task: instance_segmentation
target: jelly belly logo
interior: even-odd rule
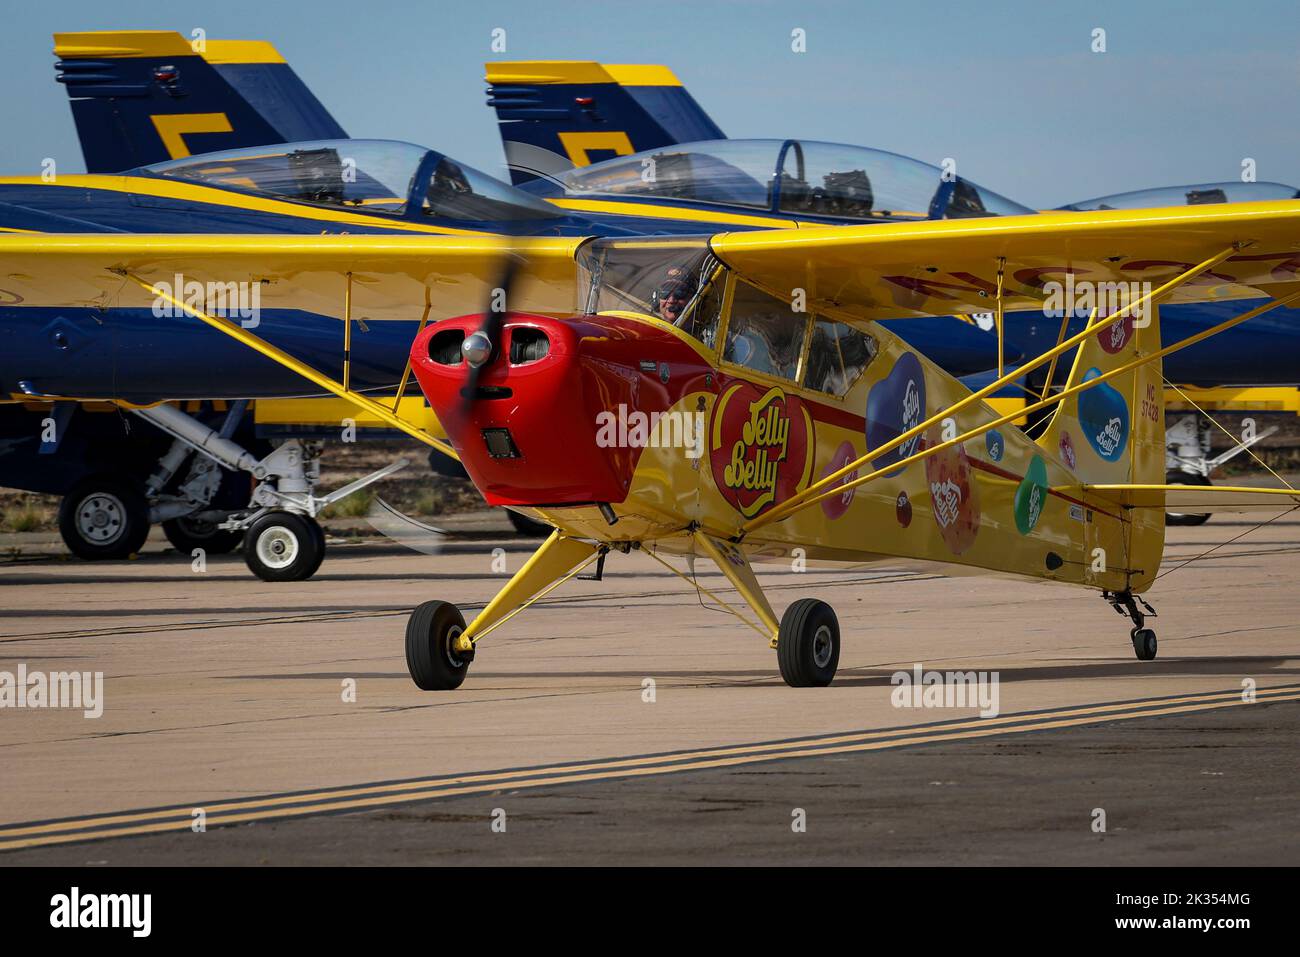
[[[813,426],[807,407],[798,397],[787,395],[778,387],[763,391],[748,382],[730,386],[715,406],[711,433],[710,456],[713,478],[722,495],[746,518],[751,518],[806,487],[814,464]]]
[[[905,353],[899,357],[888,375],[873,386],[868,395],[866,411],[866,442],[869,449],[877,448],[919,425],[926,417],[926,394],[924,372],[920,362],[913,353]],[[873,459],[872,464],[877,468],[884,467],[915,454],[921,436],[917,434],[891,451]]]
[[[1078,402],[1078,417],[1080,426],[1088,442],[1099,456],[1109,462],[1116,462],[1125,452],[1129,430],[1129,410],[1123,395],[1108,384],[1103,383],[1089,389],[1080,396]],[[1082,377],[1085,383],[1099,377],[1102,373],[1096,368],[1092,368]]]

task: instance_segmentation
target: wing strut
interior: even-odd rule
[[[226,318],[211,315],[177,298],[127,270],[115,268],[115,273],[129,279],[147,291],[244,345],[269,358],[322,388],[351,403],[416,439],[457,460],[459,456],[451,445],[436,438],[424,430],[406,420],[384,404],[352,390],[349,381],[350,363],[345,356],[344,381],[340,383]],[[351,281],[349,273],[349,284],[345,301],[345,315],[350,319]],[[345,350],[350,344],[350,323],[345,328]]]
[[[1300,291],[1281,299],[1277,299],[1150,354],[1133,360],[1094,378],[1070,387],[1057,394],[1028,406],[1008,413],[952,439],[929,447],[861,477],[823,491],[814,492],[814,486],[786,501],[793,506],[780,515],[775,515],[776,509],[751,521],[742,527],[742,536],[750,531],[851,489],[967,441],[1015,419],[1059,403],[1068,398],[1186,347],[1269,310],[1300,300]],[[852,465],[864,464],[897,444],[896,440],[864,456]],[[950,416],[968,400],[963,400],[934,417],[938,419]],[[1135,486],[1115,487],[1133,490]]]
[[[997,426],[1058,403],[1072,395],[1235,325],[1277,306],[1300,298],[1299,292],[1229,320],[1157,352],[995,420],[952,440],[936,445],[862,477],[840,485],[835,484],[849,474],[903,444],[933,425],[988,396],[1078,344],[1097,331],[1094,323],[1031,361],[1001,376],[991,383],[846,465],[742,526],[741,536],[847,490],[988,431]],[[1239,251],[1243,244],[1235,243],[1214,256],[1191,268],[1127,305],[1107,320],[1115,320],[1136,309],[1165,298],[1182,285],[1214,267]]]

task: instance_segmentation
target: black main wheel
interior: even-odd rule
[[[243,550],[246,563],[254,574],[266,581],[300,581],[310,578],[317,570],[322,562],[325,550],[324,537],[318,523],[308,517],[283,511],[271,511],[254,521],[244,534]]]
[[[187,516],[184,516],[162,522],[162,528],[169,542],[181,553],[188,556],[197,548],[201,548],[209,555],[226,554],[238,547],[243,537],[242,533],[238,531],[220,529],[215,523]]]
[[[1141,628],[1132,630],[1131,637],[1136,656],[1139,660],[1150,661],[1156,658],[1158,648],[1156,634],[1152,629]]]
[[[823,687],[831,684],[837,669],[840,650],[840,634],[837,617],[829,604],[813,599],[800,599],[789,606],[782,617],[778,637],[778,661],[782,677],[791,687]]]
[[[422,690],[454,690],[462,684],[468,671],[472,655],[467,656],[454,650],[454,641],[465,631],[465,620],[457,607],[449,602],[431,600],[421,604],[412,613],[407,623],[405,647],[408,670],[415,684]]]
[[[1171,485],[1181,485],[1197,487],[1211,487],[1212,483],[1207,476],[1179,471],[1167,473],[1166,484]],[[1206,523],[1211,517],[1209,513],[1179,513],[1166,511],[1166,524],[1173,526],[1198,526]]]
[[[64,542],[75,555],[86,560],[108,560],[125,558],[139,551],[147,538],[150,528],[148,503],[138,485],[128,479],[111,475],[97,475],[80,480],[62,499],[59,511],[59,529]]]

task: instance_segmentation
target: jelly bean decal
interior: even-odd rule
[[[912,519],[912,505],[906,491],[900,491],[896,500],[896,517],[899,523],[903,528],[907,528],[910,524]]]
[[[979,494],[968,456],[961,446],[953,446],[924,459],[927,484],[931,498],[932,513],[942,539],[953,554],[960,555],[974,543],[980,524]],[[927,434],[926,445],[939,444]]]
[[[1042,458],[1035,454],[1028,468],[1025,477],[1019,484],[1014,499],[1014,516],[1017,529],[1023,535],[1029,534],[1037,525],[1047,499],[1048,483],[1046,467]]]
[[[1001,433],[994,429],[985,434],[987,451],[991,460],[995,462],[1001,461],[1005,448],[1005,441]]]
[[[824,499],[821,503],[822,510],[830,520],[834,520],[843,516],[851,505],[856,489],[850,488],[836,496]],[[858,457],[851,443],[845,440],[838,448],[819,478],[823,479],[843,468]],[[858,470],[853,470],[836,483],[837,487],[851,481],[859,476]]]
[[[1068,432],[1062,431],[1058,442],[1058,446],[1062,459],[1072,471],[1077,467],[1077,461],[1076,454],[1072,438]]]
[[[1129,427],[1129,408],[1122,394],[1108,384],[1104,383],[1081,393],[1078,403],[1078,421],[1086,439],[1099,456],[1110,462],[1118,461],[1126,449]],[[1082,381],[1087,382],[1101,376],[1100,369],[1092,368],[1085,375]]]
[[[924,372],[920,362],[913,353],[904,353],[899,357],[888,375],[873,386],[868,395],[866,411],[866,440],[868,449],[877,448],[920,424],[926,417],[926,396]],[[873,460],[872,464],[879,469],[916,453],[921,436],[917,434],[897,448]]]
[[[1116,354],[1120,352],[1132,337],[1135,326],[1135,319],[1131,316],[1115,320],[1102,328],[1097,334],[1097,340],[1102,349],[1109,354]]]

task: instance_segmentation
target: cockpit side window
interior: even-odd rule
[[[724,360],[764,374],[792,381],[798,380],[801,355],[809,321],[808,314],[793,311],[790,304],[744,282],[736,281],[723,356]]]
[[[878,352],[877,343],[872,336],[848,324],[819,317],[816,321],[813,330],[804,384],[806,388],[840,397],[845,396],[860,377]]]

